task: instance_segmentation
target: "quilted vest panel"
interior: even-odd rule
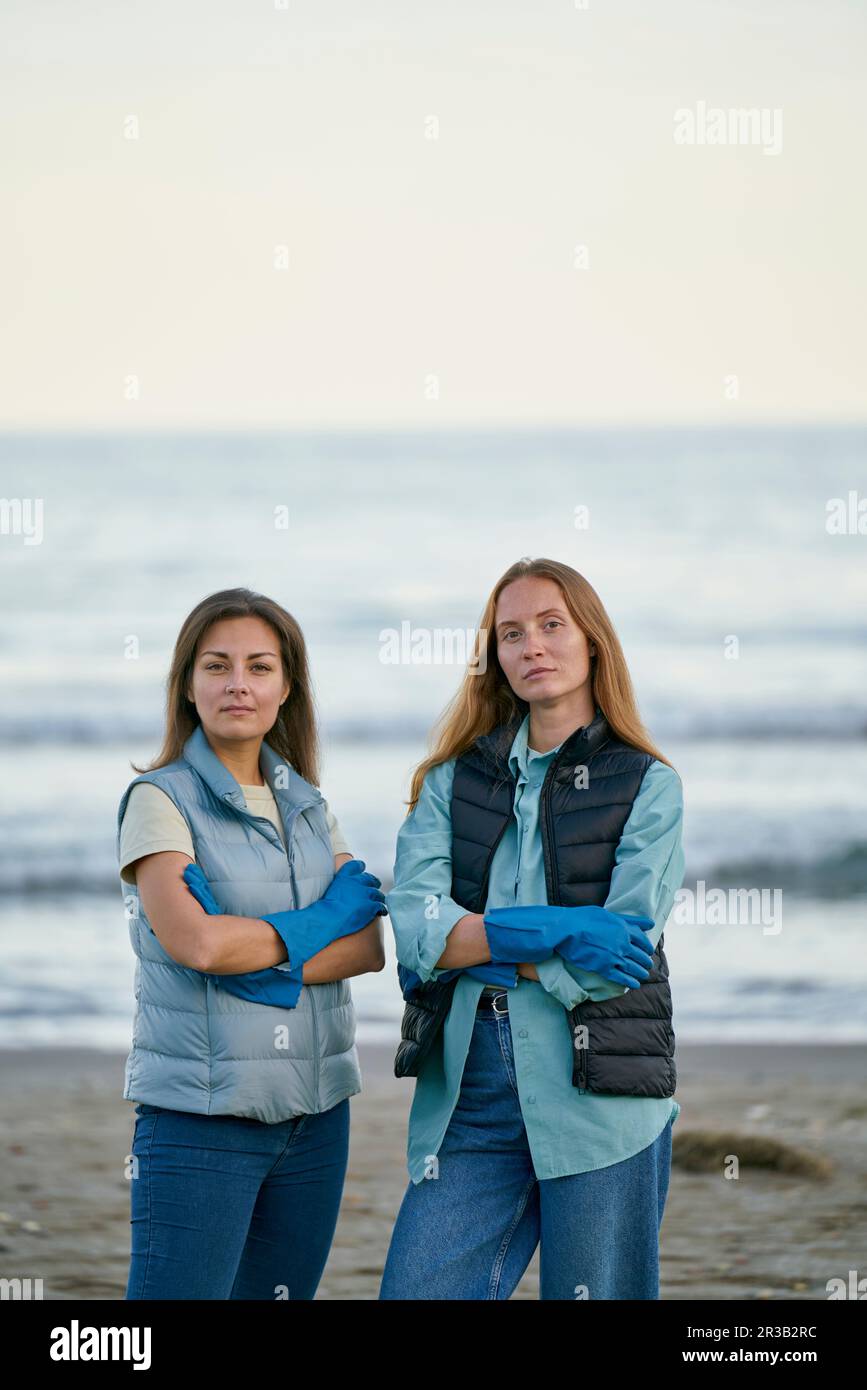
[[[135,981],[136,1006],[132,1047],[126,1063],[124,1097],[129,1100],[202,1114],[231,1114],[270,1123],[329,1109],[362,1089],[349,980],[303,986],[294,1010],[252,1002],[231,995],[198,971],[178,964],[163,948],[148,921],[135,885],[123,884],[130,938],[137,959]],[[276,911],[306,907],[321,896],[334,876],[334,861],[322,794],[301,777],[263,740],[259,765],[277,803],[286,836],[285,850],[274,824],[247,811],[241,788],[211,748],[200,725],[185,743],[183,756],[174,763],[139,776],[130,783],[118,807],[117,840],[130,791],[138,782],[151,781],[169,795],[190,828],[196,858],[218,903],[230,913],[252,917]]]

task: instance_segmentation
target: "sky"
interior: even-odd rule
[[[4,128],[0,364],[0,430],[511,426],[864,420],[865,399],[867,6],[845,0],[679,0],[652,6],[644,0],[438,0],[75,0],[5,0],[0,25],[0,117]],[[677,143],[675,113],[744,109],[763,111],[777,139]]]

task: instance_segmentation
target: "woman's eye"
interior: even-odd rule
[[[217,662],[206,664],[205,669],[209,671],[219,669],[223,669],[223,663]],[[267,663],[254,663],[254,669],[258,669],[266,672],[270,672],[272,668]]]

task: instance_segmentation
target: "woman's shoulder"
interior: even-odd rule
[[[665,785],[682,786],[681,778],[677,771],[672,765],[657,758],[653,758],[646,771],[644,780],[650,779],[655,784],[661,786]]]
[[[426,771],[422,785],[422,795],[426,792],[430,795],[439,796],[450,796],[457,758],[453,757],[444,761],[435,764]]]
[[[157,782],[149,780],[135,780],[128,789],[128,804],[134,802],[139,805],[158,805],[166,801],[173,805],[175,805],[168,791]]]
[[[679,810],[683,809],[683,785],[679,774],[675,768],[655,757],[648,765],[636,795],[634,802],[655,808],[659,806],[670,806]]]
[[[123,823],[146,816],[158,816],[182,819],[181,813],[169,793],[157,783],[149,780],[137,780],[132,783],[125,794],[124,801]]]
[[[401,829],[418,832],[436,829],[450,821],[450,806],[455,759],[450,759],[427,769],[423,777],[415,804],[405,817]]]
[[[168,851],[177,851],[194,858],[193,844],[190,831],[185,819],[169,795],[152,781],[137,781],[132,784],[121,810],[117,838],[118,859],[121,879],[126,883],[136,884],[135,863],[145,855]]]
[[[176,795],[183,795],[185,787],[192,783],[196,776],[195,771],[185,759],[179,759],[155,768],[149,768],[138,774],[128,785],[121,799],[121,806],[134,797],[141,804],[145,804],[145,799],[150,798],[153,805],[154,798],[162,795],[174,803]]]

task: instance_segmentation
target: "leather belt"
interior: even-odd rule
[[[494,992],[482,991],[477,1007],[477,1012],[492,1014],[503,1016],[508,1014],[508,991],[504,989]]]

